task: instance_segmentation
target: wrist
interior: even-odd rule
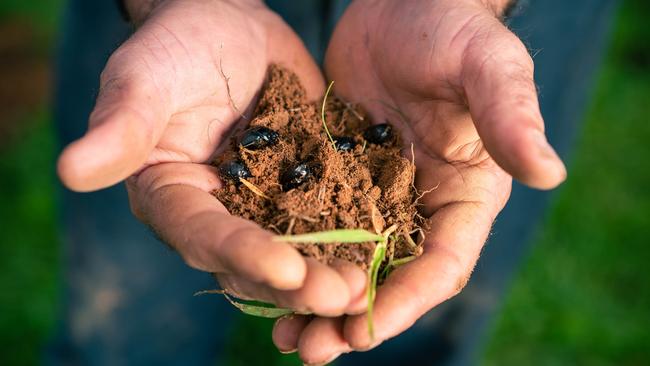
[[[128,20],[136,25],[142,24],[155,9],[164,3],[172,1],[180,1],[178,0],[117,0],[122,10],[128,18]],[[246,6],[251,6],[256,7],[264,4],[264,0],[237,0],[231,1],[233,5]],[[227,2],[230,0],[212,0],[215,1],[223,1]]]
[[[138,25],[142,23],[154,9],[167,0],[117,0],[120,5],[121,5],[121,9],[125,14],[130,22]]]
[[[507,11],[517,0],[479,0],[480,4],[481,3],[498,17],[502,17]]]

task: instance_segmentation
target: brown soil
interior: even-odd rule
[[[296,75],[278,66],[270,66],[267,81],[249,127],[265,126],[279,133],[279,140],[276,145],[257,150],[248,150],[239,144],[240,132],[231,140],[231,149],[218,157],[213,163],[218,166],[226,161],[239,160],[247,166],[253,177],[246,179],[262,191],[267,198],[260,196],[244,185],[225,179],[225,187],[212,193],[226,206],[230,213],[253,221],[279,234],[297,234],[327,230],[360,228],[379,233],[396,224],[395,240],[390,241],[387,256],[396,259],[419,254],[422,249],[415,242],[424,223],[416,208],[417,193],[413,185],[415,165],[400,155],[401,142],[394,130],[390,140],[380,145],[365,142],[363,132],[371,124],[361,109],[334,97],[328,98],[326,106],[326,121],[332,135],[353,137],[357,145],[349,152],[335,151],[323,127],[320,114],[320,102],[311,103],[306,100],[305,92]],[[304,255],[313,257],[325,263],[335,258],[348,260],[366,269],[371,261],[375,243],[334,244],[295,244],[296,248]],[[315,167],[314,177],[298,187],[283,192],[281,181],[283,172],[301,162],[306,162]]]

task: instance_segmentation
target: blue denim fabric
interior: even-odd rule
[[[191,297],[194,291],[215,287],[209,275],[192,270],[183,264],[179,257],[157,241],[130,213],[125,188],[121,185],[91,194],[79,194],[63,190],[60,209],[64,248],[65,287],[59,329],[46,359],[51,364],[134,365],[214,365],[229,331],[229,316],[234,313],[228,306],[209,297]],[[491,239],[466,290],[455,299],[430,313],[403,335],[368,353],[343,356],[339,365],[435,364],[444,358],[449,365],[472,365],[491,315],[498,309],[500,299],[520,258],[526,253],[530,238],[550,196],[515,185],[511,201],[498,219]],[[563,157],[567,157],[587,100],[593,74],[601,57],[615,0],[532,1],[524,15],[512,19],[512,27],[535,50],[542,50],[536,55],[537,79],[540,86],[542,111],[546,118],[550,140]],[[129,35],[129,28],[120,18],[113,0],[70,0],[67,7],[57,67],[55,114],[60,141],[63,145],[82,135],[97,92],[99,74],[109,55]],[[292,1],[272,0],[267,3],[281,14],[298,32],[317,59],[321,59],[335,20],[345,7],[346,1]]]

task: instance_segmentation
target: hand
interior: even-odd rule
[[[434,0],[391,1],[356,0],[348,9],[335,30],[326,57],[326,71],[335,84],[337,93],[345,99],[362,103],[376,122],[388,120],[400,129],[407,147],[413,143],[418,174],[416,184],[419,190],[437,188],[423,198],[423,214],[429,217],[430,229],[424,243],[424,254],[416,260],[396,270],[378,290],[374,313],[375,340],[369,338],[365,314],[334,319],[318,317],[312,320],[302,317],[278,320],[272,337],[280,350],[296,349],[305,363],[319,363],[332,360],[345,351],[369,349],[405,330],[427,311],[458,293],[466,284],[496,216],[509,198],[512,176],[531,187],[550,189],[564,180],[566,174],[564,166],[546,140],[533,77],[533,63],[520,40],[499,22],[493,11],[503,0],[488,7],[479,0]]]
[[[364,275],[360,270],[343,265],[331,268],[311,260],[306,260],[288,244],[270,241],[271,234],[251,222],[230,216],[226,210],[209,192],[221,185],[216,170],[207,163],[234,124],[253,101],[262,84],[269,63],[279,63],[295,71],[303,82],[311,99],[322,95],[324,83],[320,71],[301,42],[285,23],[259,1],[223,1],[171,0],[161,2],[146,16],[137,32],[111,56],[101,77],[100,93],[89,121],[89,130],[83,137],[66,148],[59,158],[58,171],[63,182],[73,190],[88,191],[107,187],[128,177],[127,187],[133,212],[165,241],[175,248],[189,265],[200,270],[216,272],[223,287],[240,297],[270,301],[279,305],[326,315],[337,315],[363,307],[348,307],[351,300],[363,295]]]

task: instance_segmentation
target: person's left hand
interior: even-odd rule
[[[510,194],[511,176],[532,187],[549,190],[564,180],[566,172],[562,163],[546,140],[533,77],[533,63],[524,45],[494,15],[508,1],[494,0],[415,0],[407,2],[388,0],[356,0],[349,8],[336,28],[326,56],[326,71],[335,84],[336,93],[349,101],[361,102],[377,124],[388,120],[400,130],[407,148],[413,143],[417,168],[416,186],[420,191],[438,187],[423,198],[423,214],[429,217],[430,229],[426,234],[423,256],[394,271],[378,290],[374,312],[375,339],[371,339],[368,333],[366,315],[332,318],[295,316],[277,321],[272,338],[281,351],[297,350],[305,363],[324,363],[352,350],[367,350],[404,331],[427,311],[461,291],[467,282],[496,216],[505,204]]]
[[[328,266],[304,257],[290,244],[272,240],[272,233],[251,221],[233,215],[210,193],[223,185],[217,169],[211,164],[216,149],[228,145],[230,133],[244,120],[240,112],[255,104],[259,90],[263,87],[269,65],[278,64],[292,70],[302,81],[308,100],[313,100],[323,94],[324,82],[320,70],[298,37],[283,20],[260,0],[130,0],[125,3],[140,26],[134,34],[112,54],[101,76],[99,95],[89,119],[89,128],[86,134],[66,147],[59,158],[58,171],[63,183],[74,191],[91,191],[109,186],[126,179],[131,207],[135,216],[149,227],[165,242],[175,249],[188,265],[199,270],[214,273],[223,289],[241,298],[268,301],[277,305],[328,316],[363,312],[363,303],[357,304],[364,291],[364,272],[343,262]]]

